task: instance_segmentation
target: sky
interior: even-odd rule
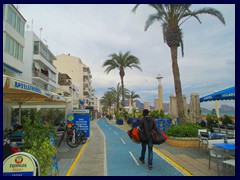
[[[114,87],[120,82],[120,78],[118,70],[113,70],[107,75],[104,71],[102,64],[108,59],[110,54],[129,51],[140,60],[142,72],[137,69],[126,69],[124,79],[125,87],[131,91],[133,91],[141,97],[140,102],[149,102],[153,107],[154,103],[154,98],[158,98],[158,82],[156,78],[159,72],[163,78],[161,81],[163,92],[163,102],[168,104],[170,94],[175,94],[170,49],[163,40],[162,28],[160,22],[156,22],[149,27],[147,31],[144,31],[145,23],[149,15],[155,13],[154,9],[146,5],[140,5],[135,14],[131,12],[135,4],[25,4],[17,4],[20,12],[27,21],[26,26],[26,30],[33,30],[49,48],[54,55],[69,54],[73,56],[81,58],[82,62],[91,69],[92,77],[92,85],[95,90],[95,95],[100,99],[109,88]],[[182,92],[186,97],[189,104],[191,93],[198,93],[201,97],[209,94],[235,85],[235,4],[193,4],[191,10],[198,9],[204,7],[212,7],[221,11],[225,19],[226,25],[224,25],[215,17],[208,15],[199,15],[202,25],[194,18],[190,18],[181,26],[183,34],[184,50],[184,57],[182,57],[180,48],[178,48],[178,62],[182,87]],[[200,106],[209,109],[215,108],[215,102],[203,102]],[[219,101],[220,106],[224,104],[235,107],[235,100],[228,100],[226,101]]]

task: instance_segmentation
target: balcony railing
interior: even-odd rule
[[[34,77],[38,77],[48,82],[49,81],[49,77],[39,71],[34,71],[33,74]]]

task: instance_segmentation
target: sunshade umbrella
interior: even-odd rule
[[[218,100],[235,100],[235,86],[228,88],[223,90],[217,91],[213,93],[206,96],[204,96],[199,99],[201,103],[202,102],[211,101],[215,101],[216,108],[216,112],[218,119],[219,117],[219,113]]]
[[[52,93],[48,91],[42,89],[28,82],[24,81],[23,80],[8,76],[3,76],[3,81],[4,79],[5,83],[3,86],[3,101],[6,102],[17,102],[19,105],[19,120],[21,120],[21,105],[26,102],[34,102],[51,101],[52,95]]]
[[[212,101],[219,100],[235,100],[235,86],[219,91],[213,93],[202,97],[200,98],[200,102]]]

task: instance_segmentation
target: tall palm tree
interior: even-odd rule
[[[119,109],[119,104],[121,95],[122,89],[120,85],[120,83],[118,83],[116,88],[112,87],[107,89],[111,90],[109,91],[112,92],[115,97],[116,107],[118,113]]]
[[[102,97],[101,97],[100,101],[101,105],[105,108],[103,109],[107,109],[109,111],[107,112],[108,114],[110,110],[112,105],[116,100],[114,95],[113,92],[109,91],[107,91],[107,93],[106,91]]]
[[[114,53],[109,55],[110,59],[108,59],[103,63],[103,67],[106,67],[105,71],[107,74],[111,71],[118,68],[121,81],[122,91],[122,108],[124,108],[125,97],[124,94],[124,83],[125,69],[128,68],[136,68],[142,71],[141,67],[140,66],[139,67],[140,63],[139,59],[135,56],[130,54],[130,51],[127,51],[127,52],[123,54],[121,51],[119,54]]]
[[[133,100],[136,99],[140,98],[140,96],[133,91],[132,91],[128,93],[127,97],[129,100],[131,106],[133,106]]]
[[[196,18],[200,24],[201,22],[198,15],[203,14],[208,14],[217,17],[221,23],[225,24],[224,18],[221,12],[216,9],[207,7],[192,11],[190,10],[191,4],[148,4],[157,11],[150,15],[147,20],[145,26],[145,32],[154,22],[158,21],[162,23],[162,29],[164,40],[170,48],[172,61],[172,66],[174,81],[176,97],[177,97],[178,113],[181,123],[184,124],[187,122],[184,114],[184,110],[182,94],[182,90],[179,69],[177,59],[177,50],[180,45],[182,54],[183,57],[184,55],[183,36],[182,29],[180,29],[180,26],[187,21],[190,17]],[[137,4],[131,11],[135,13],[140,4]]]

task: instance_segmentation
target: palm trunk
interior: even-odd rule
[[[172,64],[173,74],[174,80],[175,90],[177,101],[178,115],[180,119],[180,123],[182,124],[186,124],[186,119],[184,113],[184,108],[182,95],[182,91],[180,77],[179,69],[177,59],[177,47],[172,47],[170,48],[171,50]]]
[[[119,99],[117,99],[117,106],[116,104],[117,108],[116,106],[117,110],[117,114],[119,111]]]
[[[122,107],[124,110],[124,106],[125,102],[124,104],[125,99],[124,94],[124,85],[123,76],[121,76],[121,80],[122,90]]]

